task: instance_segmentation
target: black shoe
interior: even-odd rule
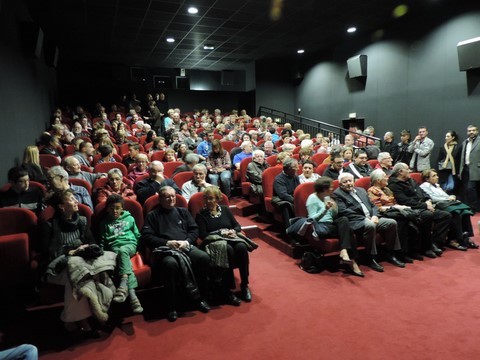
[[[174,322],[178,319],[178,315],[176,311],[174,310],[172,310],[167,313],[166,317],[169,322]]]
[[[231,292],[227,293],[229,294],[226,294],[225,301],[226,304],[234,306],[240,306],[241,302],[241,300]]]
[[[404,262],[405,263],[410,263],[410,264],[414,262],[414,259],[408,255],[406,254],[402,254],[397,257],[397,258]]]
[[[451,240],[448,244],[448,245],[450,248],[462,251],[467,251],[467,247],[464,246],[459,244],[457,241],[453,240]]]
[[[432,248],[430,249],[436,254],[434,255],[441,256],[443,254],[443,250],[440,249],[436,244],[432,244]]]
[[[437,258],[437,256],[432,250],[428,250],[424,252],[424,256],[428,257],[429,258]]]
[[[200,301],[197,306],[198,310],[202,312],[203,313],[208,313],[211,309],[209,305],[206,301]]]
[[[247,285],[246,287],[245,287],[243,287],[242,286],[240,295],[242,300],[246,302],[251,302],[252,300],[252,296],[250,291]]]
[[[378,263],[375,259],[372,259],[369,265],[368,266],[372,269],[378,272],[384,272],[384,270],[383,266]]]
[[[424,257],[423,256],[419,254],[414,252],[415,253],[410,253],[409,256],[410,257],[415,260],[422,261],[424,260]]]
[[[472,241],[470,239],[467,244],[468,248],[475,249],[479,249],[480,246]]]
[[[393,265],[401,268],[405,268],[405,263],[402,262],[398,260],[395,256],[391,254],[387,254],[386,257],[387,262],[391,263]]]

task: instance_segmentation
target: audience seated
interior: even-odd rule
[[[43,168],[41,167],[39,157],[39,151],[37,146],[27,146],[25,149],[23,159],[21,166],[24,169],[28,172],[29,178],[31,181],[35,181],[46,185],[47,181],[45,172]]]
[[[140,153],[136,156],[135,160],[135,164],[133,165],[128,173],[127,178],[133,182],[131,183],[134,183],[136,179],[144,175],[148,174],[148,162],[149,164],[148,156],[145,154]]]
[[[354,180],[362,177],[369,176],[372,171],[372,169],[368,163],[368,156],[366,152],[362,150],[357,150],[354,155],[354,161],[348,165],[344,170],[344,172],[350,173],[354,176]]]
[[[97,179],[101,178],[106,177],[106,173],[93,173],[81,170],[81,166],[79,161],[78,161],[77,157],[73,156],[68,156],[62,161],[62,165],[69,175],[69,178],[75,178],[84,180],[92,186]]]
[[[299,177],[299,181],[300,183],[311,182],[315,182],[319,177],[320,179],[320,175],[314,172],[315,168],[315,164],[311,160],[307,160],[303,162],[302,169],[302,173]]]
[[[193,176],[192,180],[185,182],[182,187],[182,196],[188,201],[192,195],[198,192],[203,192],[210,184],[206,182],[207,169],[205,165],[201,164],[198,164],[193,167]]]
[[[230,157],[227,151],[223,149],[221,142],[215,138],[212,143],[212,150],[208,156],[206,161],[206,165],[208,172],[208,176],[209,180],[212,185],[220,186],[223,193],[230,197],[231,193],[231,162]]]
[[[281,211],[284,224],[289,224],[289,219],[294,217],[294,208],[293,210],[294,201],[293,194],[295,189],[300,183],[297,175],[298,167],[298,161],[294,159],[288,158],[283,164],[283,170],[280,174],[276,176],[273,185],[273,193],[272,204]]]
[[[93,212],[93,205],[91,197],[88,192],[86,188],[79,186],[74,185],[69,183],[68,179],[69,179],[67,171],[63,167],[59,166],[55,166],[50,168],[47,174],[47,178],[51,192],[47,195],[47,199],[53,192],[64,191],[68,189],[72,189],[74,193],[77,200],[82,204],[87,205]]]

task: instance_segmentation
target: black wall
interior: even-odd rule
[[[366,125],[373,125],[376,130],[376,135],[382,137],[387,130],[394,131],[398,140],[400,130],[408,129],[415,134],[419,125],[425,125],[429,128],[430,136],[437,145],[437,150],[443,144],[445,132],[449,130],[455,130],[465,139],[467,125],[472,123],[480,126],[480,78],[477,73],[459,72],[456,46],[459,41],[480,36],[480,12],[471,12],[456,17],[443,23],[414,41],[397,39],[374,42],[360,48],[355,43],[345,44],[337,48],[331,61],[320,61],[306,72],[304,80],[298,87],[295,94],[295,107],[302,107],[302,115],[341,126],[341,120],[347,118],[349,113],[355,112],[358,117],[365,118]],[[366,54],[368,58],[368,77],[363,85],[347,79],[346,58],[359,54]]]
[[[25,45],[31,44],[29,30],[25,31],[25,23],[31,22],[26,9],[21,1],[9,0],[3,0],[0,13],[0,104],[2,111],[0,121],[3,144],[0,165],[0,171],[1,183],[6,182],[6,175],[9,168],[17,164],[22,159],[24,148],[35,143],[35,140],[46,127],[53,109],[53,103],[56,96],[56,77],[55,70],[46,66],[43,54],[38,59],[33,57],[33,49]]]

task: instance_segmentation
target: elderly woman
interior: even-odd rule
[[[96,200],[97,203],[104,202],[110,195],[115,194],[121,195],[124,198],[128,198],[132,200],[136,200],[136,196],[130,185],[125,184],[123,181],[123,175],[121,171],[117,168],[113,168],[107,172],[107,183],[105,187],[97,189]]]
[[[165,152],[163,160],[164,163],[168,162],[172,162],[177,161],[176,157],[176,153],[174,149],[173,148],[169,148],[165,150]]]
[[[252,157],[252,161],[247,167],[246,174],[246,178],[251,184],[251,189],[252,193],[258,196],[263,198],[262,178],[262,174],[269,165],[265,160],[265,153],[261,150],[255,150]]]
[[[148,168],[149,160],[147,155],[142,153],[139,153],[135,158],[135,163],[132,168],[128,173],[127,178],[133,182],[139,177],[148,174]]]
[[[354,259],[358,257],[357,246],[354,234],[349,225],[347,217],[338,217],[338,208],[336,203],[330,197],[333,191],[333,180],[327,177],[321,177],[315,181],[314,188],[315,192],[310,195],[307,199],[306,205],[308,213],[308,218],[314,220],[314,229],[319,238],[324,238],[330,236],[339,237],[340,241],[340,263],[347,265],[352,274],[357,276],[364,277],[363,273]]]
[[[368,190],[368,195],[371,200],[378,208],[382,216],[395,219],[397,222],[399,238],[401,243],[401,250],[399,256],[400,260],[406,263],[413,263],[413,260],[420,260],[424,259],[419,254],[418,228],[412,219],[415,215],[409,206],[399,205],[396,201],[393,192],[387,187],[388,183],[388,175],[381,169],[375,169],[370,175],[371,186]]]
[[[222,280],[222,290],[225,301],[229,304],[236,306],[240,306],[240,301],[230,290],[230,284],[232,284],[234,264],[239,268],[241,283],[241,297],[245,302],[250,302],[252,298],[251,293],[248,286],[249,282],[249,251],[253,251],[257,245],[241,234],[241,227],[231,212],[228,206],[222,205],[218,205],[223,196],[218,187],[212,186],[204,190],[204,196],[205,206],[196,217],[196,221],[199,227],[199,236],[202,241],[201,248],[205,248],[207,252],[211,255],[215,265],[228,269],[223,273]],[[222,261],[224,255],[227,255],[227,264]],[[215,254],[221,255],[223,256],[215,256]]]
[[[60,318],[65,324],[65,328],[69,331],[80,331],[85,337],[98,338],[99,334],[90,325],[88,318],[94,315],[102,321],[108,320],[108,315],[102,312],[100,302],[108,307],[115,290],[108,275],[103,277],[105,287],[103,295],[110,298],[107,304],[97,298],[96,300],[84,293],[80,280],[91,280],[89,276],[83,276],[79,279],[75,275],[80,273],[74,264],[86,263],[80,257],[91,244],[95,242],[85,217],[78,215],[78,203],[72,190],[68,190],[56,192],[50,197],[50,203],[55,209],[54,217],[49,221],[43,223],[41,229],[44,260],[42,264],[46,266],[44,278],[48,284],[65,285],[64,298],[64,308]],[[115,270],[115,253],[104,264],[106,270]],[[88,270],[96,270],[96,268],[89,268]]]
[[[473,236],[473,230],[471,222],[471,217],[473,213],[470,207],[456,199],[456,196],[447,194],[438,184],[439,178],[435,170],[430,169],[422,171],[422,177],[424,181],[420,186],[425,193],[430,197],[435,208],[449,212],[452,216],[452,221],[449,236],[449,247],[459,250],[465,251],[468,247],[476,249],[480,246],[471,241],[469,237]]]
[[[216,138],[212,143],[212,150],[207,157],[206,164],[208,172],[208,176],[209,180],[212,185],[220,186],[223,193],[230,197],[231,193],[231,161],[229,153],[223,149],[221,142]]]

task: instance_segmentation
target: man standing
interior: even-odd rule
[[[384,138],[384,142],[382,146],[381,147],[381,151],[390,153],[392,159],[396,159],[397,157],[398,151],[398,147],[396,143],[394,141],[394,136],[393,132],[389,131],[385,133]]]
[[[375,238],[377,232],[381,233],[386,243],[387,254],[386,255],[386,260],[397,267],[404,268],[406,264],[396,259],[394,251],[400,250],[400,244],[397,229],[397,224],[395,220],[381,217],[379,219],[379,209],[371,202],[365,189],[358,187],[354,187],[354,178],[352,174],[343,172],[338,178],[340,187],[336,189],[333,193],[338,204],[338,211],[340,216],[346,216],[349,220],[350,226],[357,236],[365,239],[367,250],[371,258],[368,266],[378,272],[383,272],[385,268],[376,261],[377,250]]]
[[[165,293],[167,308],[167,319],[172,322],[176,321],[178,316],[176,309],[178,302],[178,288],[183,287],[190,299],[194,301],[201,312],[206,313],[211,309],[204,299],[208,293],[207,276],[210,260],[208,255],[194,246],[199,233],[197,225],[187,209],[175,207],[176,201],[176,194],[174,189],[168,185],[159,189],[159,207],[148,214],[142,232],[142,241],[152,251],[161,246],[164,250],[158,252],[154,259],[154,271],[162,280],[165,286]],[[189,271],[190,267],[193,272]]]
[[[452,218],[451,214],[445,211],[435,209],[430,198],[418,185],[414,180],[410,178],[410,171],[406,163],[397,163],[393,168],[391,177],[389,179],[389,187],[393,193],[398,204],[408,206],[419,211],[419,224],[421,245],[425,256],[432,258],[439,256],[444,252],[434,243],[436,242],[442,247],[445,243],[447,234]]]
[[[410,163],[410,168],[415,172],[421,172],[431,168],[430,161],[430,155],[432,152],[434,145],[434,141],[427,137],[428,131],[425,126],[421,126],[418,130],[418,134],[414,140],[410,144],[408,148],[408,152],[413,153]]]
[[[480,138],[478,138],[478,127],[470,124],[467,128],[467,139],[463,141],[461,155],[460,170],[459,172],[462,183],[462,200],[466,203],[476,212],[480,211],[479,191],[480,179]]]

